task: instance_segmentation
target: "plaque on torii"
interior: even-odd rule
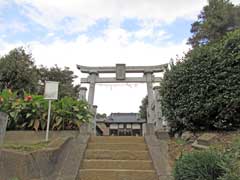
[[[125,80],[126,76],[126,65],[124,64],[116,64],[116,80]]]

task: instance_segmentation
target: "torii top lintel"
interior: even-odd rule
[[[126,66],[125,68],[125,72],[128,73],[141,73],[150,72],[155,73],[162,72],[167,68],[168,64],[161,64],[163,65],[149,66]],[[91,74],[92,73],[115,73],[116,71],[116,66],[98,67],[91,67],[87,66],[77,65],[77,68],[83,73],[87,73]],[[121,65],[126,65],[124,64],[123,64]]]

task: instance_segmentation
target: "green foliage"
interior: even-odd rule
[[[208,0],[209,4],[203,8],[203,10],[198,17],[198,20],[192,24],[191,33],[193,33],[192,37],[188,39],[190,40],[187,42],[193,46],[193,47],[197,47],[197,46],[218,40],[224,35],[228,32],[236,29],[240,27],[240,6],[235,6],[228,0]]]
[[[16,93],[14,93],[9,89],[4,89],[0,94],[0,106],[1,112],[6,112],[4,113],[10,114],[11,112],[12,105],[17,101],[17,97]]]
[[[222,167],[224,168],[225,174],[218,180],[240,180],[240,138],[239,138],[228,148],[227,148],[223,154],[224,160],[222,163]]]
[[[36,94],[43,94],[45,81],[59,81],[59,97],[61,98],[67,96],[73,97],[77,100],[80,89],[80,85],[74,85],[74,79],[78,77],[67,67],[63,68],[59,68],[57,65],[53,67],[49,68],[43,67],[37,68],[33,59],[31,53],[27,53],[23,46],[12,50],[6,55],[0,58],[0,91],[6,88],[12,89],[14,91],[18,91],[19,95],[23,94],[25,92]]]
[[[19,178],[15,177],[10,180],[19,180]]]
[[[140,103],[142,103],[140,107],[138,108],[140,108],[139,113],[140,113],[140,117],[143,119],[147,119],[147,114],[148,100],[148,96],[145,96],[142,100],[142,102]]]
[[[107,118],[107,114],[105,113],[102,114],[98,113],[96,115],[96,119],[106,119]]]
[[[52,116],[53,119],[52,124],[52,129],[58,129],[56,130],[65,129],[73,129],[80,128],[81,124],[84,122],[88,122],[91,118],[92,116],[88,107],[88,104],[84,101],[77,101],[70,97],[65,97],[60,100],[53,103],[53,112],[54,112]]]
[[[237,30],[228,34],[220,41],[196,48],[187,54],[185,58],[180,61],[176,65],[172,64],[171,69],[166,72],[164,76],[161,89],[163,110],[164,114],[168,121],[173,131],[184,130],[182,129],[195,130],[223,129],[230,130],[240,127],[240,44],[240,30]]]
[[[19,129],[24,130],[29,130],[33,129],[37,130],[41,129],[42,130],[46,129],[46,125],[48,108],[48,102],[42,96],[25,94],[23,98],[17,98],[17,93],[13,93],[9,90],[3,90],[0,94],[0,111],[7,113],[9,117],[8,126],[8,130],[15,130]],[[91,114],[87,103],[83,101],[78,101],[70,97],[66,97],[56,101],[52,101],[52,108],[50,129],[54,130],[73,129],[78,129],[83,122],[87,122],[91,119],[92,115]]]
[[[238,138],[226,148],[222,150],[213,149],[209,150],[201,151],[194,151],[190,153],[185,153],[176,161],[174,169],[174,174],[175,180],[213,180],[240,180],[240,139]]]
[[[174,176],[175,180],[216,180],[224,174],[224,170],[221,166],[221,160],[222,162],[221,154],[213,151],[208,150],[210,151],[195,151],[187,154],[183,154],[177,161],[175,165],[174,172]]]
[[[0,58],[0,91],[1,91],[6,88],[9,88],[15,91],[16,90],[24,90],[28,92],[36,92],[38,87],[38,73],[31,54],[26,52],[22,47],[11,50],[8,55],[6,55]]]
[[[176,140],[176,144],[180,145],[184,145],[187,144],[187,141],[186,141],[181,138],[177,138]]]

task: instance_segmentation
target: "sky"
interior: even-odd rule
[[[60,67],[66,66],[71,68],[78,77],[75,81],[76,85],[80,83],[80,77],[87,77],[76,69],[76,64],[88,66],[114,66],[118,63],[124,63],[131,66],[138,65],[144,66],[151,65],[157,65],[169,63],[170,59],[183,56],[190,48],[186,43],[187,40],[191,35],[190,31],[191,25],[196,19],[203,7],[207,4],[207,0],[0,0],[0,56],[4,55],[14,48],[23,46],[32,53],[34,59],[37,65],[42,65],[50,67],[56,64]],[[98,112],[102,113],[121,112],[138,112],[142,98],[147,94],[146,84],[97,84],[96,87],[94,104],[98,105]],[[235,4],[240,4],[240,0],[231,0]],[[89,87],[85,83],[80,86]]]

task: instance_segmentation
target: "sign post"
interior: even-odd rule
[[[44,98],[48,100],[49,100],[48,111],[47,127],[46,130],[46,136],[45,140],[48,141],[49,137],[49,129],[50,125],[51,109],[51,104],[52,100],[57,100],[58,98],[58,92],[59,82],[51,81],[46,81],[45,83],[45,87]]]

